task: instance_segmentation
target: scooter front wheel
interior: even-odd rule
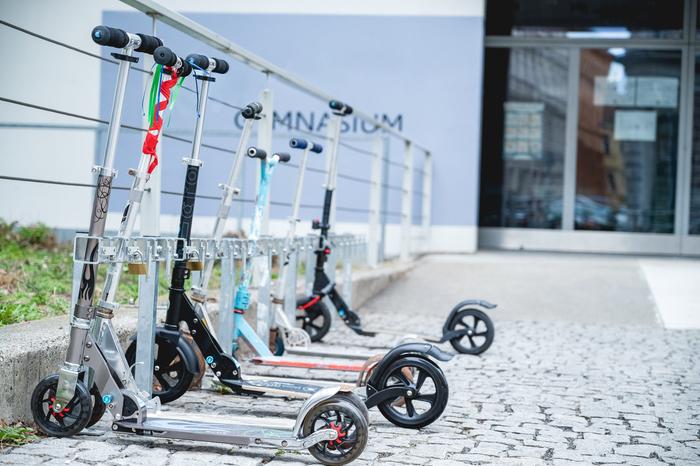
[[[59,412],[54,411],[54,407],[59,376],[55,373],[41,380],[32,393],[31,402],[32,415],[36,424],[40,431],[47,435],[59,437],[71,436],[83,430],[91,419],[92,409],[92,403],[90,394],[81,380],[77,381],[74,396]]]
[[[187,392],[192,383],[195,374],[188,370],[184,360],[184,353],[168,340],[156,333],[154,354],[157,354],[153,368],[153,397],[158,396],[163,405],[179,398]],[[132,373],[135,374],[136,349],[137,341],[134,337],[125,353],[127,363],[132,369]],[[185,338],[181,337],[178,341],[180,345],[190,345]]]
[[[302,435],[306,437],[317,431],[325,429],[332,429],[339,433],[336,440],[323,441],[308,448],[309,452],[320,462],[325,465],[342,465],[352,462],[360,456],[366,446],[368,435],[368,424],[365,417],[354,404],[343,398],[336,395],[322,402],[313,408],[305,417],[302,426]]]
[[[458,311],[453,317],[448,326],[448,331],[458,331],[464,334],[450,339],[450,343],[454,349],[463,354],[477,355],[486,351],[491,345],[493,341],[495,333],[494,324],[487,314],[479,309],[468,308]]]
[[[312,342],[316,342],[321,341],[330,330],[331,322],[331,312],[321,298],[306,308],[309,302],[317,298],[317,296],[311,296],[300,296],[297,298],[296,305],[297,312],[296,316],[297,324],[307,332]]]
[[[447,381],[441,369],[430,360],[418,357],[405,357],[394,361],[379,378],[378,391],[394,387],[408,387],[412,389],[410,396],[402,396],[379,403],[378,408],[387,420],[400,427],[405,428],[419,429],[428,425],[438,419],[446,407],[449,395],[449,389]]]

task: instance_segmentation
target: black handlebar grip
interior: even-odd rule
[[[258,158],[262,160],[266,158],[267,154],[264,150],[253,146],[254,147],[249,147],[247,151],[247,155],[252,158]]]
[[[309,146],[309,151],[317,153],[322,153],[323,148],[320,144],[314,143],[310,143],[306,140],[302,138],[292,138],[289,142],[290,147],[300,149],[305,149]]]
[[[136,35],[140,37],[141,41],[141,45],[135,49],[136,51],[148,54],[153,54],[155,50],[159,47],[163,45],[162,40],[154,36],[138,33]]]
[[[214,58],[216,65],[212,71],[212,72],[220,74],[226,74],[229,69],[229,65],[225,60],[217,58]]]
[[[342,102],[335,100],[331,100],[329,103],[329,107],[336,112],[343,115],[349,115],[353,113],[352,107]]]
[[[124,30],[101,25],[95,27],[92,31],[91,36],[94,42],[100,45],[120,48],[124,48],[129,42],[128,34]]]
[[[281,152],[283,153],[279,153],[273,154],[278,157],[279,161],[279,162],[284,163],[288,162],[291,158],[290,154],[285,152]]]
[[[159,64],[166,66],[174,66],[177,62],[177,56],[172,50],[164,46],[160,46],[155,49],[153,53],[154,61]]]
[[[206,70],[209,68],[209,60],[206,56],[198,54],[191,54],[186,57],[187,61],[194,67],[199,69]]]
[[[256,102],[252,102],[244,107],[241,111],[242,116],[246,119],[254,118],[260,113],[261,113],[263,108],[261,103]]]

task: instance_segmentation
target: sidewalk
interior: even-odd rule
[[[459,300],[471,297],[492,300],[500,307],[490,312],[496,323],[496,337],[492,347],[481,357],[458,356],[442,366],[450,382],[450,402],[441,419],[419,432],[395,428],[376,410],[370,411],[371,425],[368,447],[356,464],[431,465],[495,464],[508,465],[630,464],[635,465],[700,465],[700,330],[672,330],[663,328],[657,312],[658,303],[635,258],[505,253],[485,253],[472,256],[435,256],[422,259],[403,281],[396,282],[360,310],[368,328],[438,331],[451,307]],[[119,437],[109,431],[109,423],[103,420],[91,433],[68,439],[47,439],[3,452],[0,463],[17,464],[193,465],[218,464],[287,466],[313,463],[311,455],[251,448],[147,438]],[[216,412],[221,415],[246,413],[292,417],[300,402],[271,398],[239,398],[204,390],[187,394],[171,406],[193,412]],[[395,339],[385,335],[372,339],[351,334],[337,319],[327,340],[348,347],[379,347]],[[332,372],[288,371],[293,376],[329,378]],[[245,369],[250,373],[279,373],[279,369]]]

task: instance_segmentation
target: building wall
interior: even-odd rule
[[[476,237],[483,5],[482,1],[364,1],[352,2],[310,0],[299,2],[270,1],[202,2],[163,1],[168,7],[178,10],[245,47],[359,107],[397,121],[400,114],[402,131],[433,150],[434,168],[432,214],[434,249],[471,251],[476,247]],[[24,69],[32,69],[38,57],[51,65],[20,80],[7,72],[0,79],[8,97],[106,119],[111,105],[115,67],[2,27],[0,41],[4,57],[17,52]],[[103,131],[96,131],[92,123],[30,110],[0,102],[0,123],[64,124],[89,126],[81,129],[1,129],[7,153],[0,160],[0,174],[87,183],[93,179],[87,168],[102,158]],[[3,16],[9,22],[107,57],[86,35],[94,25],[102,23],[149,32],[151,19],[116,1],[79,2],[54,2],[34,0],[3,5]],[[89,189],[22,183],[0,179],[0,196],[14,201],[0,205],[0,217],[25,223],[42,221],[58,228],[85,229],[91,194]],[[326,106],[241,65],[232,63],[232,71],[212,86],[212,96],[240,104],[256,99],[263,86],[273,90],[275,106],[281,117],[302,115],[301,126],[312,116],[319,120]],[[343,228],[361,231],[367,214],[350,211],[353,206],[367,208],[367,184],[340,180],[338,194],[338,220]],[[233,149],[237,138],[233,111],[212,104],[207,112],[206,143]],[[178,160],[188,152],[187,144],[165,139],[162,149],[163,190],[180,191],[183,170]],[[205,151],[200,193],[218,196],[216,186],[231,160],[219,151]],[[129,185],[126,169],[135,165],[142,134],[122,130],[117,160],[120,173],[116,185]],[[194,96],[182,91],[167,131],[187,138],[192,134]],[[126,123],[143,126],[140,105],[145,85],[142,73],[131,73],[124,118]],[[157,34],[176,50],[210,53],[209,49],[161,23]],[[340,171],[365,180],[369,175],[369,158],[341,148]],[[276,175],[272,199],[283,201],[290,196],[296,172]],[[303,204],[320,205],[322,174],[308,174]],[[178,197],[163,195],[163,231],[175,230]],[[347,142],[366,150],[371,148],[371,136],[360,128],[345,135]],[[216,201],[200,201],[196,213],[210,218],[196,223],[204,231],[215,212]],[[252,164],[248,164],[243,198],[253,198]],[[387,211],[400,212],[400,194],[389,190]],[[402,146],[395,139],[390,142],[389,158],[401,162]],[[391,165],[388,184],[400,186],[401,170]],[[278,123],[275,144],[283,145],[290,132]],[[287,215],[285,206],[272,206],[272,218],[282,220]],[[126,196],[116,191],[111,210],[118,211]],[[319,215],[315,207],[301,212],[307,218]],[[415,215],[420,216],[420,197],[414,195]],[[233,215],[249,215],[249,204]],[[400,218],[388,214],[387,222],[397,224]],[[314,160],[311,165],[322,170],[323,160]],[[420,191],[420,175],[415,176],[414,188]],[[109,223],[115,227],[119,215],[113,215]]]

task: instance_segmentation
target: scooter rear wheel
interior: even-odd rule
[[[495,333],[494,325],[492,321],[486,313],[478,309],[470,308],[466,308],[457,312],[452,319],[448,327],[449,331],[457,331],[466,330],[473,333],[457,337],[451,339],[450,342],[454,349],[463,354],[477,355],[486,351],[491,345],[493,341]]]
[[[297,314],[296,316],[297,324],[307,332],[312,342],[316,342],[321,341],[330,330],[331,322],[331,312],[323,301],[324,300],[320,300],[305,309],[300,309],[310,301],[316,296],[299,296],[296,302]]]
[[[399,397],[379,403],[378,408],[387,420],[400,427],[405,428],[419,429],[428,425],[438,419],[446,407],[449,395],[449,389],[447,381],[441,369],[430,360],[418,357],[405,357],[394,361],[381,376],[377,387],[379,391],[392,387],[411,387],[413,392],[411,396]]]
[[[154,353],[158,355],[154,361],[153,396],[158,396],[162,404],[171,402],[179,398],[187,392],[191,385],[195,374],[188,370],[184,361],[183,356],[180,351],[167,340],[156,334]],[[135,373],[136,347],[137,343],[135,337],[131,342],[125,353],[127,362],[132,369],[132,373]],[[186,339],[183,337],[179,339],[180,344],[189,344]]]
[[[360,456],[366,446],[368,434],[368,423],[363,415],[354,404],[341,397],[333,396],[311,409],[304,419],[302,426],[302,435],[306,437],[317,431],[330,428],[337,431],[339,436],[336,440],[324,441],[308,448],[309,452],[321,463],[327,465],[342,465],[352,462]]]
[[[71,436],[83,430],[91,419],[92,409],[92,403],[90,394],[81,380],[77,381],[74,396],[59,413],[53,412],[59,376],[57,374],[53,374],[41,380],[32,393],[31,402],[32,415],[36,424],[40,431],[47,435],[59,437]]]

